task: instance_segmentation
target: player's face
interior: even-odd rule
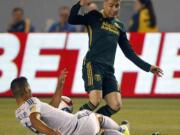
[[[118,13],[120,9],[120,0],[105,0],[104,3],[104,12],[106,16],[110,18],[113,17],[117,17]]]
[[[28,97],[32,97],[32,94],[31,89],[29,84],[26,88],[25,86],[25,95]]]

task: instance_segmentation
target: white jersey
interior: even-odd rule
[[[16,117],[24,127],[28,128],[33,131],[33,132],[38,133],[36,129],[33,128],[31,123],[29,117],[31,113],[36,112],[40,114],[41,118],[42,121],[47,124],[47,126],[52,128],[53,129],[59,129],[62,135],[71,135],[74,131],[77,125],[78,118],[74,115],[61,110],[53,107],[46,103],[40,101],[38,98],[33,97],[29,99],[16,110],[15,113]]]

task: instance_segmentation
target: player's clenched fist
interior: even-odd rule
[[[81,6],[85,6],[89,4],[90,2],[90,0],[80,0],[80,4]]]

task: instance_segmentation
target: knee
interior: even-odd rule
[[[122,108],[122,104],[119,100],[118,102],[116,102],[109,104],[109,106],[112,110],[117,111],[118,111]]]
[[[101,102],[101,98],[97,97],[98,98],[94,98],[90,99],[92,98],[89,99],[92,104],[97,107],[100,103]]]
[[[90,92],[89,95],[89,100],[93,105],[97,107],[100,103],[102,98],[102,91],[94,90]]]

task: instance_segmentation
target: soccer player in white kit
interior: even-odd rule
[[[39,134],[54,135],[97,135],[100,133],[100,129],[103,129],[103,135],[129,135],[129,132],[127,126],[125,125],[120,126],[110,118],[102,115],[96,114],[87,110],[82,111],[78,112],[75,114],[68,113],[59,109],[58,108],[59,105],[61,100],[61,93],[64,83],[66,75],[66,70],[63,70],[58,80],[58,85],[54,95],[50,103],[49,104],[42,102],[37,98],[36,97],[32,97],[30,86],[26,78],[25,77],[21,77],[14,79],[11,83],[11,89],[12,93],[15,98],[18,105],[19,106],[15,112],[16,117],[24,127],[28,128],[35,133]]]

